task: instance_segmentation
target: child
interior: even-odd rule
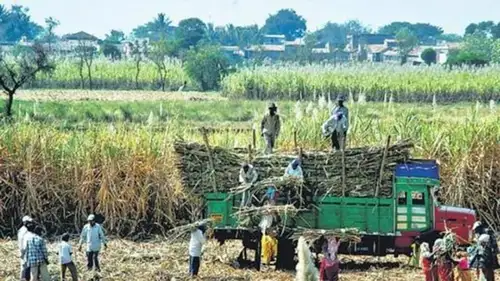
[[[62,235],[61,240],[62,240],[59,246],[59,252],[61,267],[61,280],[65,281],[66,280],[65,275],[66,277],[66,270],[69,269],[73,281],[77,281],[78,280],[76,267],[72,260],[72,248],[70,244],[68,242],[70,237],[68,233],[66,233]]]
[[[457,281],[472,281],[472,277],[469,270],[469,265],[468,256],[466,252],[459,252],[458,251],[457,256],[459,258],[459,262],[457,268]]]
[[[202,248],[206,241],[205,235],[206,229],[206,225],[201,225],[191,232],[191,236],[189,246],[189,273],[191,277],[196,277],[198,274],[200,266],[200,261],[202,252]]]
[[[338,239],[332,237],[332,238],[328,239],[323,248],[323,252],[324,256],[321,262],[320,269],[320,281],[339,281],[339,274],[340,268],[339,270],[340,263],[337,256],[338,248],[341,242],[336,240]]]
[[[420,266],[422,269],[425,277],[425,281],[437,281],[437,267],[433,267],[433,255],[430,251],[430,249],[429,244],[425,242],[421,244],[420,248],[421,252],[420,259]]]

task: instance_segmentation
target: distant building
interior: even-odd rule
[[[385,34],[360,34],[358,35],[349,35],[347,36],[347,40],[346,51],[351,52],[355,52],[359,50],[364,48],[367,45],[381,45],[385,44],[385,41],[389,39],[395,39],[394,36]]]
[[[275,35],[269,34],[263,36],[263,45],[282,45],[285,43],[286,39],[285,35]]]
[[[52,45],[53,50],[59,53],[65,54],[74,52],[77,47],[83,45],[89,47],[93,47],[99,50],[99,38],[82,31],[77,33],[64,35],[60,41]]]

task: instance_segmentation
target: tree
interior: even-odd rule
[[[78,63],[79,73],[81,80],[81,87],[83,90],[85,81],[83,73],[84,67],[85,65],[87,72],[87,77],[89,81],[89,89],[92,89],[92,65],[96,54],[97,48],[90,44],[86,43],[86,41],[79,41],[78,45],[75,49],[78,59],[79,57]]]
[[[221,80],[228,73],[228,62],[226,58],[216,46],[206,46],[195,50],[193,49],[188,51],[184,67],[187,73],[193,80],[198,82],[203,91],[211,90],[219,88]]]
[[[104,41],[106,41],[109,43],[115,44],[119,44],[125,40],[125,36],[124,32],[117,30],[111,30],[110,33],[105,35],[105,37]]]
[[[12,117],[12,108],[15,92],[26,83],[35,78],[37,73],[42,72],[50,72],[55,69],[55,65],[50,61],[46,52],[40,45],[33,45],[30,52],[23,52],[20,56],[9,59],[6,55],[0,52],[0,85],[7,96],[7,101],[5,107],[5,113],[6,117]]]
[[[395,35],[401,30],[406,28],[412,32],[418,39],[418,40],[422,41],[426,40],[430,38],[435,38],[443,33],[443,28],[426,23],[417,23],[413,24],[409,22],[393,22],[387,25],[386,25],[379,29],[379,33],[384,34]]]
[[[156,18],[152,21],[138,27],[133,30],[133,35],[137,38],[147,38],[152,41],[158,41],[162,39],[167,39],[173,35],[175,29],[171,25],[171,20],[163,13],[159,13]]]
[[[435,50],[431,48],[428,48],[424,50],[421,55],[422,60],[428,65],[435,64],[437,60],[437,53]]]
[[[44,43],[47,43],[48,45],[49,52],[53,51],[52,50],[52,45],[56,42],[58,38],[54,31],[60,24],[61,23],[57,20],[51,17],[45,19],[45,24],[46,24],[42,37],[40,41]]]
[[[437,37],[437,39],[446,41],[447,42],[460,42],[464,39],[463,38],[461,35],[450,33],[452,34],[442,34]]]
[[[396,39],[398,42],[399,53],[401,58],[401,64],[407,63],[406,62],[409,54],[418,44],[418,39],[415,35],[411,30],[407,28],[402,28],[396,35]]]
[[[32,21],[29,15],[28,16],[29,9],[19,5],[12,5],[11,9],[7,10],[4,6],[0,6],[0,36],[2,39],[2,41],[13,42],[17,42],[23,38],[25,38],[28,40],[34,40],[43,30],[43,28]]]
[[[115,60],[120,60],[122,56],[122,52],[120,50],[116,45],[117,44],[113,44],[106,41],[103,41],[103,42],[100,49],[102,54],[106,57],[114,61]]]
[[[306,21],[303,17],[298,15],[294,10],[290,9],[282,9],[275,14],[269,16],[263,28],[263,31],[268,34],[280,34],[285,35],[286,39],[290,41],[303,36],[307,30]]]
[[[347,35],[357,35],[370,32],[369,28],[363,25],[357,21],[352,20],[341,24],[328,22],[322,29],[320,29],[313,33],[317,39],[317,43],[324,44],[329,43],[335,47],[340,48],[344,48],[347,42]]]
[[[135,78],[135,85],[136,89],[139,89],[139,78],[141,67],[141,63],[145,57],[149,56],[148,55],[148,46],[146,41],[143,41],[142,44],[137,40],[136,39],[135,43],[129,43],[129,47],[131,50],[131,56],[133,57],[135,64],[136,71]]]
[[[204,22],[197,18],[188,18],[180,21],[178,27],[176,31],[176,37],[179,41],[180,47],[184,49],[188,49],[193,46],[195,46],[199,41],[205,37],[207,28]]]
[[[151,61],[155,64],[157,71],[159,79],[160,86],[163,92],[165,90],[166,83],[167,73],[168,75],[167,63],[168,59],[176,54],[178,48],[177,46],[177,42],[173,41],[168,41],[163,39],[157,42],[152,43],[151,48],[148,52],[148,56]]]

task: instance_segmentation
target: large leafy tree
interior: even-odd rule
[[[43,30],[43,28],[37,24],[33,22],[28,14],[29,9],[19,5],[13,5],[10,10],[6,9],[4,5],[0,5],[0,38],[2,38],[2,41],[14,42],[18,42],[21,38],[26,37],[26,39],[31,40],[35,39]]]
[[[217,47],[211,46],[204,46],[200,48],[188,51],[184,67],[189,76],[198,83],[203,91],[217,89],[220,85],[221,80],[227,73],[229,64],[227,59],[220,51]]]
[[[481,21],[483,22],[476,23],[472,23],[467,26],[465,30],[465,35],[471,35],[476,33],[480,33],[485,34],[485,35],[496,39],[500,37],[500,22],[496,24],[492,21]]]
[[[168,38],[173,36],[175,28],[171,24],[171,20],[163,13],[159,13],[152,21],[138,27],[133,30],[133,35],[138,38],[147,38],[153,41],[157,41]]]
[[[396,35],[396,39],[398,42],[398,46],[399,54],[401,58],[401,64],[407,63],[406,62],[409,54],[418,44],[418,39],[416,35],[408,28],[402,28]]]
[[[379,29],[379,33],[384,34],[396,35],[399,31],[403,29],[407,29],[413,33],[419,40],[424,40],[430,38],[435,38],[443,33],[443,28],[426,23],[417,23],[413,24],[409,22],[393,22],[387,25],[386,25]]]
[[[323,28],[318,30],[312,34],[317,41],[317,42],[322,44],[329,43],[336,47],[343,48],[347,42],[347,35],[355,35],[365,33],[369,33],[370,29],[359,22],[360,21],[353,20],[343,23],[334,23],[328,22]]]
[[[223,45],[235,46],[246,47],[250,45],[258,44],[262,42],[262,33],[257,25],[243,26],[235,26],[231,24],[224,27],[215,27],[211,24],[207,24],[207,37],[210,42]]]
[[[199,41],[203,39],[206,35],[207,27],[203,21],[197,18],[188,18],[180,21],[178,27],[176,31],[176,38],[179,42],[181,48],[186,49],[197,45]]]
[[[263,28],[263,31],[268,34],[284,34],[287,40],[293,40],[302,37],[305,33],[307,29],[306,21],[303,17],[299,15],[292,9],[282,9],[275,14],[269,16]]]

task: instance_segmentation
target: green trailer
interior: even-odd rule
[[[469,239],[468,230],[475,221],[475,214],[472,210],[461,208],[441,206],[433,192],[440,184],[437,162],[420,160],[417,162],[401,164],[396,167],[393,179],[393,190],[391,198],[379,198],[371,197],[365,198],[349,197],[319,196],[312,199],[313,206],[318,206],[298,213],[295,217],[290,219],[289,226],[328,230],[346,228],[357,228],[362,236],[362,241],[354,245],[350,244],[342,244],[338,252],[345,254],[383,256],[390,254],[411,254],[411,245],[417,236],[422,240],[432,243],[446,227],[455,224],[455,232],[463,239]],[[232,196],[226,193],[205,193],[206,207],[205,216],[214,220],[215,227],[214,237],[222,243],[229,239],[243,239],[244,252],[240,256],[240,261],[245,257],[247,248],[255,250],[258,257],[254,264],[258,269],[260,262],[260,241],[261,235],[259,230],[240,228],[236,219],[233,215],[240,203],[240,198]],[[278,259],[287,259],[284,267],[292,267],[294,252],[289,249],[295,246],[286,236],[279,239],[278,252]],[[443,219],[449,223],[442,224]]]

